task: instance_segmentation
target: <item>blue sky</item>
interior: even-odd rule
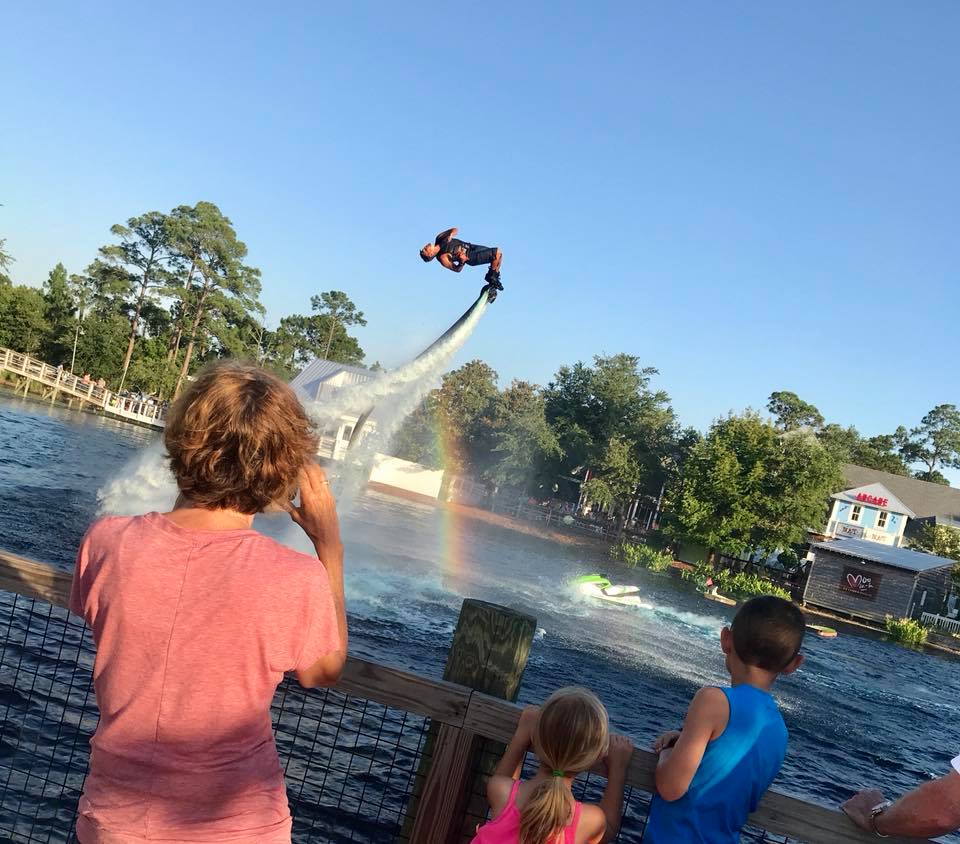
[[[683,421],[701,427],[728,410],[763,406],[771,390],[792,388],[829,418],[873,434],[916,423],[935,403],[960,401],[956,361],[960,107],[959,3],[864,2],[616,4],[513,3],[442,6],[402,4],[15,4],[6,9],[0,68],[0,235],[16,258],[14,280],[38,284],[57,260],[79,272],[108,238],[109,225],[144,211],[210,199],[230,216],[262,274],[269,319],[307,310],[312,292],[344,288],[365,312],[370,324],[358,333],[369,359],[395,365],[416,352],[458,315],[481,285],[482,269],[455,275],[419,261],[417,248],[441,229],[456,224],[465,238],[503,247],[505,291],[460,356],[486,359],[502,376],[546,383],[559,364],[625,350],[661,371],[655,383],[669,392]]]

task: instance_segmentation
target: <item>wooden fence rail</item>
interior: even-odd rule
[[[43,397],[55,400],[61,393],[67,397],[99,408],[109,415],[162,429],[165,410],[159,402],[137,400],[117,395],[104,387],[40,360],[6,348],[0,348],[0,370],[12,373],[23,379],[23,388],[25,396],[31,382],[40,384],[44,387]]]
[[[429,779],[445,790],[428,802],[432,806],[457,804],[458,792],[469,779],[470,771],[464,769],[464,748],[475,735],[507,743],[512,736],[521,710],[518,706],[457,684],[429,678],[350,656],[337,690],[349,695],[429,718],[443,726],[443,738],[435,751]],[[749,820],[752,824],[769,832],[812,844],[866,844],[878,839],[858,829],[839,811],[807,802],[770,790]],[[51,566],[0,550],[0,589],[67,608],[71,579],[69,574]],[[653,792],[656,755],[638,747],[634,752],[627,774],[627,785],[648,792]],[[439,819],[426,838],[418,838],[415,844],[446,844],[461,818]],[[892,843],[920,840],[890,837]]]

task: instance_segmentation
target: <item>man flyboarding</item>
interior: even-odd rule
[[[454,272],[461,272],[464,266],[490,264],[485,278],[489,302],[494,301],[498,292],[504,289],[500,281],[500,267],[502,260],[502,251],[496,247],[485,247],[469,243],[455,238],[458,229],[454,227],[438,234],[434,243],[428,243],[420,251],[421,258],[427,263],[436,257],[444,267]]]

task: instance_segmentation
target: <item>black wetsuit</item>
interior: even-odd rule
[[[467,257],[466,264],[473,266],[477,265],[490,264],[495,260],[497,252],[496,248],[475,245],[452,237],[442,244],[437,242],[440,247],[440,254],[448,254],[452,260],[459,261],[457,254],[461,249],[465,250]]]

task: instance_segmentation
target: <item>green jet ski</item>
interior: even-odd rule
[[[573,581],[581,593],[588,596],[628,606],[645,606],[639,596],[639,587],[626,585],[613,585],[609,579],[597,574],[590,574],[577,577]]]

